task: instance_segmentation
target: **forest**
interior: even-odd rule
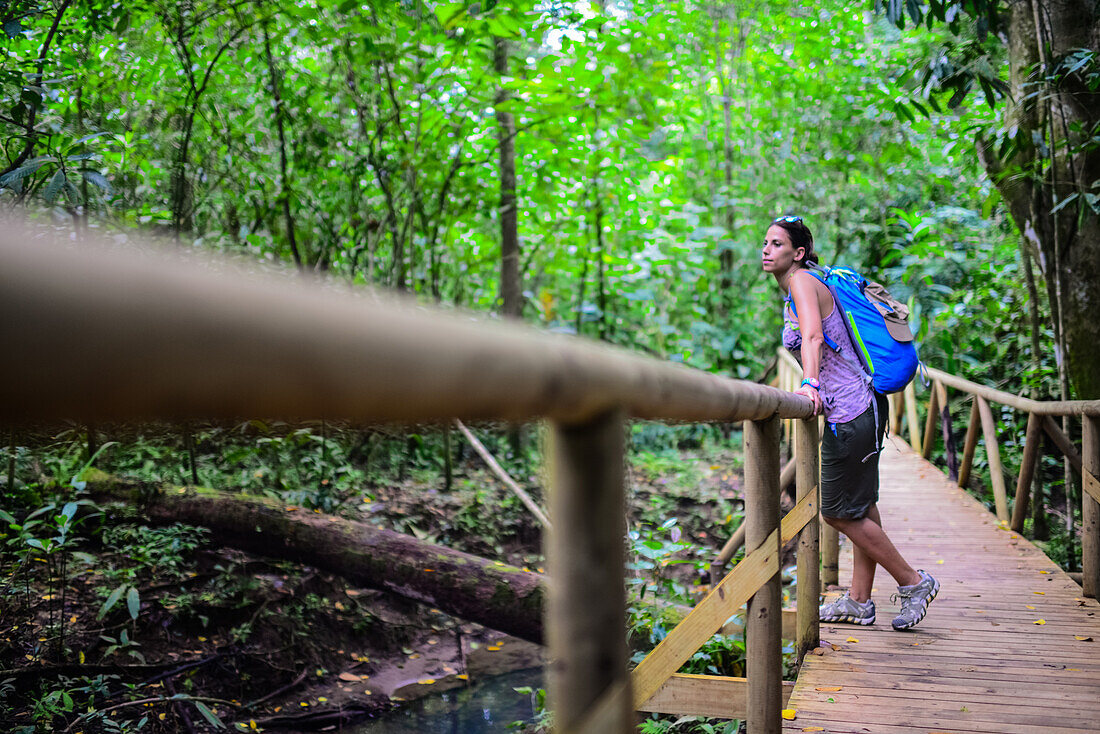
[[[1100,13],[1091,3],[1036,0],[670,1],[224,0],[0,0],[0,206],[7,221],[28,221],[76,243],[93,240],[214,256],[357,290],[379,289],[413,301],[605,343],[726,377],[767,384],[776,374],[782,296],[759,266],[762,234],[778,215],[802,216],[825,263],[853,266],[907,304],[923,363],[1007,392],[1041,400],[1100,399]],[[440,582],[429,604],[400,595],[387,572],[319,562],[315,549],[249,547],[220,514],[257,522],[272,507],[383,535],[421,566],[437,550],[475,556],[483,583],[536,584],[542,565],[543,444],[536,424],[360,425],[334,418],[245,415],[236,419],[143,424],[13,421],[0,438],[0,718],[12,732],[301,731],[356,726],[416,698],[540,663],[538,608],[474,609]],[[631,650],[640,658],[706,587],[708,562],[742,520],[740,429],[733,425],[636,422],[628,428],[628,613]],[[1082,483],[1054,450],[1042,452],[1025,533],[1066,570],[1079,570]],[[718,635],[685,670],[736,675],[744,661],[744,640]],[[995,414],[1007,468],[1019,466],[1028,416],[1006,408]],[[737,731],[737,726],[653,715],[643,731]],[[152,483],[180,489],[180,502],[151,511],[132,498]],[[990,463],[979,453],[967,488],[991,508]],[[533,700],[525,731],[549,730],[538,682],[515,695]],[[186,506],[187,486],[217,499],[207,515]],[[970,410],[959,395],[947,408],[960,428]],[[1077,442],[1081,423],[1064,417],[1060,429]],[[485,625],[511,612],[508,630]],[[19,360],[19,344],[6,343],[6,359]],[[933,460],[946,469],[951,460],[939,446]]]

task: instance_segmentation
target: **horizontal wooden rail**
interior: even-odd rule
[[[983,398],[988,401],[1009,406],[1025,412],[1051,416],[1074,415],[1083,415],[1100,416],[1100,400],[1052,401],[1039,401],[988,387],[934,368],[927,368],[930,377],[946,385]]]
[[[749,683],[747,678],[685,674],[675,674],[638,710],[646,712],[675,714],[682,716],[698,716],[729,719],[742,719],[746,718]],[[781,702],[786,707],[795,683],[785,681],[782,685]]]
[[[770,387],[722,377],[599,344],[384,297],[375,293],[347,292],[299,277],[264,275],[221,261],[213,265],[165,252],[122,248],[100,242],[58,243],[9,223],[0,223],[0,338],[11,354],[0,362],[0,421],[58,418],[121,420],[162,418],[323,417],[405,422],[456,418],[521,420],[544,417],[575,424],[619,408],[629,417],[697,421],[806,417],[812,411],[808,400]]]

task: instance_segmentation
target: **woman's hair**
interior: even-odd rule
[[[785,216],[776,219],[772,222],[772,226],[778,226],[784,229],[790,237],[794,249],[805,248],[805,257],[799,262],[799,266],[804,267],[819,264],[818,254],[814,250],[814,244],[813,235],[801,217]]]

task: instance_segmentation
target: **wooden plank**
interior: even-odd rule
[[[1006,523],[1010,520],[1007,505],[1007,498],[995,421],[988,403],[980,396],[976,396],[984,436],[986,452],[991,478],[997,517],[999,521]]]
[[[773,532],[774,543],[771,538],[737,564],[732,570],[695,608],[632,672],[634,709],[637,709],[655,693],[665,681],[713,635],[731,615],[747,602],[759,587],[779,571],[779,554],[777,550],[779,529]]]
[[[972,395],[980,396],[989,401],[1030,413],[1035,412],[1045,415],[1055,416],[1068,415],[1100,415],[1100,400],[1078,401],[1041,401],[1025,398],[979,384],[934,368],[927,368],[928,373],[933,379]]]
[[[793,540],[810,521],[816,519],[818,510],[817,486],[815,483],[810,490],[800,498],[798,502],[783,518],[780,528],[780,542],[784,545]]]
[[[1092,498],[1094,502],[1100,502],[1100,479],[1089,470],[1082,471],[1084,481],[1083,486],[1086,493]]]
[[[745,719],[748,690],[747,678],[680,674],[675,674],[638,710],[646,712],[672,714],[682,716],[700,716],[727,719]],[[781,691],[781,704],[786,707],[795,683],[783,681]]]

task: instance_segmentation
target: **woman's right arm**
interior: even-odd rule
[[[800,334],[802,339],[801,354],[804,379],[812,380],[816,383],[819,379],[822,350],[824,343],[824,338],[821,314],[815,285],[816,279],[812,275],[796,272],[791,277],[790,286],[791,294],[797,314]],[[818,390],[805,384],[794,392],[804,395],[813,401],[815,414],[821,412],[822,405]]]

